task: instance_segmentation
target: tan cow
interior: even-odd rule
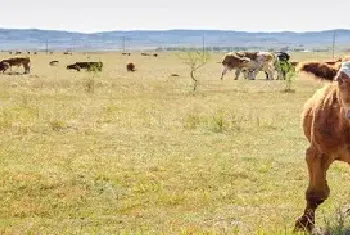
[[[303,214],[295,223],[295,230],[305,230],[311,232],[315,224],[315,214],[317,207],[329,197],[330,191],[326,178],[326,173],[331,164],[336,160],[350,163],[350,60],[344,60],[335,75],[333,82],[320,89],[305,103],[302,115],[304,133],[309,143],[309,146],[306,151],[306,159],[309,177],[309,183],[306,192],[306,207]],[[327,79],[329,75],[333,73],[335,67],[328,67],[328,72],[326,67],[322,63],[322,73],[316,74],[317,69],[311,69],[310,72],[321,78]]]
[[[259,71],[264,71],[268,75],[266,79],[274,79],[274,73],[275,71],[274,67],[274,63],[277,57],[273,53],[267,52],[230,52],[225,55],[222,61],[222,65],[224,66],[222,73],[221,79],[223,79],[223,76],[228,72],[226,71],[235,69],[235,80],[237,80],[241,71],[245,72],[245,77],[246,79],[249,75],[249,79],[255,80],[258,72]]]

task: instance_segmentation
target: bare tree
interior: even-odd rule
[[[194,86],[193,90],[195,91],[198,85],[198,79],[195,78],[195,71],[196,71],[202,67],[207,64],[207,63],[210,59],[210,55],[208,52],[202,51],[189,51],[178,55],[178,57],[183,63],[189,67],[190,74],[190,78],[194,81]]]

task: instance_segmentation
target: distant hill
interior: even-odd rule
[[[203,41],[206,47],[250,47],[273,48],[289,47],[320,48],[332,47],[333,38],[334,32],[336,36],[336,43],[337,47],[350,46],[350,30],[336,29],[338,30],[314,31],[299,33],[287,31],[270,33],[264,32],[254,32],[219,30],[176,30],[154,31],[110,31],[90,34],[64,31],[29,29],[6,29],[0,28],[0,50],[45,50],[47,42],[49,50],[66,50],[83,51],[106,50],[118,50],[151,49],[169,47],[202,47]]]

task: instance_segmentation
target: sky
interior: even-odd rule
[[[332,1],[314,0],[220,0],[216,1],[210,0],[170,0],[60,0],[13,0],[9,1],[2,1],[0,9],[0,28],[16,28],[25,29],[29,28],[63,30],[88,33],[116,30],[156,30],[179,29],[207,29],[257,31],[269,32],[274,31],[309,31],[333,29],[350,29],[350,0],[336,0]]]

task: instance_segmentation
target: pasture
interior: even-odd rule
[[[222,67],[218,62],[224,54],[212,54],[211,62],[196,72],[199,83],[197,91],[192,92],[192,84],[187,67],[172,53],[159,53],[159,57],[141,57],[139,51],[123,57],[120,53],[75,53],[71,56],[60,53],[31,55],[32,67],[30,75],[0,75],[0,234],[259,234],[286,234],[293,228],[295,220],[301,215],[306,202],[304,196],[308,181],[305,153],[307,142],[301,128],[301,114],[304,102],[326,82],[315,81],[311,76],[300,73],[292,84],[295,93],[283,93],[285,81],[266,81],[264,73],[260,72],[257,81],[234,80],[234,72],[229,72],[221,82],[220,78]],[[346,207],[350,197],[350,169],[346,163],[334,163],[328,172],[328,180],[331,191],[329,199],[321,205],[317,213],[317,226],[333,228],[339,226],[336,209]],[[103,72],[91,72],[66,70],[64,66],[77,61],[100,60],[104,63]],[[294,53],[291,59],[299,61],[331,59],[331,55],[319,53]],[[127,72],[125,66],[130,60],[136,64],[136,72]],[[48,66],[51,60],[59,60],[59,66]],[[11,56],[3,52],[0,57],[4,59]],[[170,74],[180,74],[176,78]]]

